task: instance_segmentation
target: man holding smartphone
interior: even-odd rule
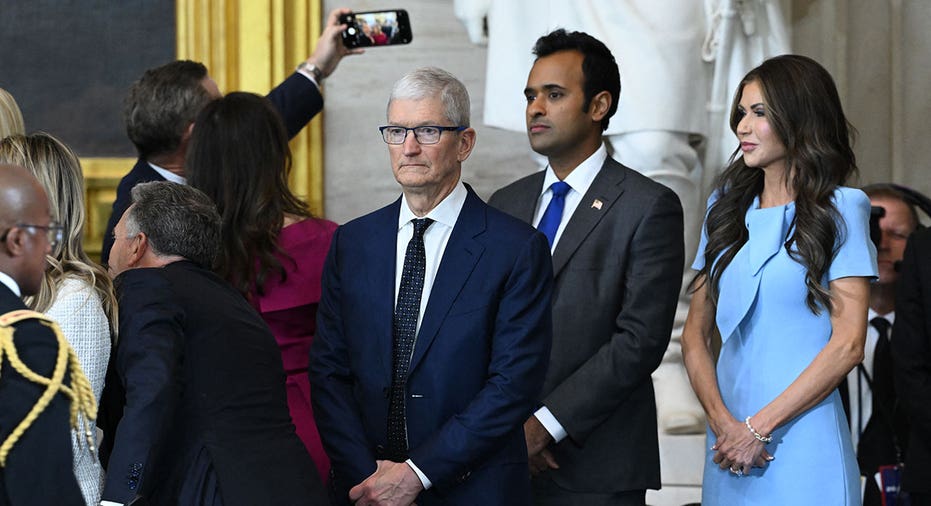
[[[222,94],[202,63],[182,59],[148,70],[131,88],[124,106],[124,118],[128,135],[139,153],[139,157],[134,167],[120,182],[104,236],[101,258],[103,264],[107,264],[113,243],[113,229],[131,202],[130,191],[137,183],[166,180],[184,184],[186,151],[196,117],[206,104]],[[319,89],[322,80],[331,74],[344,56],[364,52],[359,49],[349,49],[341,43],[341,32],[348,27],[339,20],[352,11],[346,7],[331,11],[313,54],[298,66],[297,70],[270,92],[268,96],[282,116],[290,137],[295,136],[323,107],[323,99]]]

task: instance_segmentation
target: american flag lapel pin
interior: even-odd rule
[[[595,199],[591,205],[591,207],[597,210],[601,210],[603,205],[602,201],[598,199]]]

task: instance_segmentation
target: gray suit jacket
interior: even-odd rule
[[[660,487],[660,475],[655,402],[651,376],[668,346],[684,267],[683,216],[679,199],[671,190],[608,158],[567,224],[553,254],[555,283],[553,315],[554,329],[551,362],[540,398],[570,435],[551,448],[561,469],[549,471],[551,479],[566,489],[589,492],[615,492]],[[527,222],[532,221],[545,174],[539,171],[495,192],[489,203]]]

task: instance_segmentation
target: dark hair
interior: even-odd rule
[[[211,268],[219,246],[220,232],[220,218],[215,206],[208,196],[193,187],[165,181],[138,183],[131,191],[133,204],[127,212],[125,225],[128,236],[133,236],[141,232],[146,234],[151,248],[157,256],[181,256],[206,268]]]
[[[784,245],[790,256],[806,267],[807,306],[816,314],[823,308],[832,309],[830,293],[821,283],[843,234],[841,218],[831,199],[835,189],[858,171],[850,139],[856,133],[845,117],[833,79],[821,65],[806,56],[782,55],[767,60],[747,74],[739,84],[731,110],[730,125],[735,134],[743,115],[738,109],[744,87],[753,81],[761,87],[768,123],[786,148],[787,183],[795,192],[795,211],[794,226]],[[743,158],[737,158],[739,148],[732,154],[730,164],[717,179],[715,189],[719,197],[710,209],[706,221],[708,240],[704,253],[705,264],[691,284],[707,275],[715,300],[720,276],[750,235],[743,222],[745,212],[764,188],[763,170],[745,165]]]
[[[124,118],[127,134],[142,158],[171,152],[179,147],[184,133],[205,105],[213,99],[201,83],[207,76],[207,69],[202,63],[186,60],[180,60],[147,70],[140,79],[133,84],[124,102]]]
[[[277,240],[286,214],[310,217],[308,206],[292,193],[288,186],[291,163],[287,132],[277,111],[267,99],[254,94],[237,92],[210,103],[198,117],[187,155],[186,166],[190,184],[202,190],[215,201],[222,220],[222,245],[216,264],[217,273],[231,282],[241,293],[248,294],[253,285],[261,294],[268,275],[274,271],[284,280],[285,272],[275,253],[281,253]]]
[[[612,101],[609,111],[601,121],[602,131],[608,128],[610,118],[614,115],[617,109],[621,86],[619,69],[615,59],[604,43],[584,32],[575,31],[567,33],[564,29],[558,29],[539,38],[534,45],[533,53],[538,59],[562,51],[573,50],[582,53],[584,58],[582,63],[584,100],[583,111],[587,111],[594,96],[603,91],[609,91]]]

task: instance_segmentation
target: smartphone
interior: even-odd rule
[[[394,10],[372,11],[346,14],[340,17],[340,22],[349,26],[341,33],[343,45],[350,48],[385,46],[410,43],[412,39],[412,31],[407,11],[402,9]]]

